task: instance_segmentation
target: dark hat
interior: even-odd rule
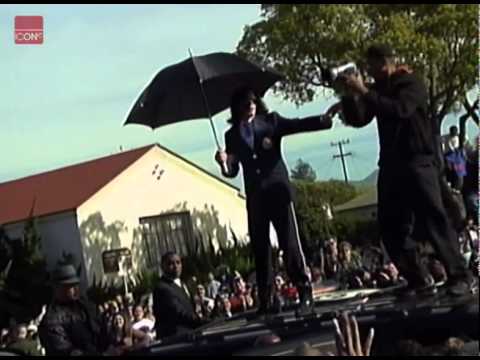
[[[385,58],[392,57],[395,55],[393,50],[389,45],[385,44],[374,44],[367,49],[367,53],[366,54],[368,58]]]
[[[69,264],[70,265],[60,265],[56,267],[52,274],[52,279],[55,284],[59,284],[70,285],[78,284],[80,281],[76,270],[74,266]]]

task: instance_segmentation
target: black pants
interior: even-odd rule
[[[256,266],[256,275],[260,301],[265,302],[271,292],[273,279],[272,253],[270,239],[270,222],[272,223],[277,234],[279,246],[283,251],[283,257],[289,279],[295,284],[303,284],[308,282],[309,278],[306,272],[306,263],[304,254],[301,247],[293,203],[287,189],[282,186],[278,187],[273,186],[265,190],[250,192],[247,197],[248,222],[250,238],[254,253]]]
[[[424,160],[405,164],[391,164],[381,167],[378,182],[378,212],[381,235],[389,255],[399,268],[401,274],[414,283],[419,280],[418,276],[425,276],[426,269],[422,266],[420,259],[416,251],[416,243],[412,235],[416,226],[421,226],[424,230],[424,234],[435,250],[439,259],[445,266],[448,276],[452,279],[466,278],[468,274],[463,262],[455,232],[448,218],[443,204],[439,180],[439,171],[432,161]]]

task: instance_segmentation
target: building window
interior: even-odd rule
[[[142,229],[143,242],[146,252],[147,267],[159,267],[161,263],[161,256],[168,251],[174,251],[182,256],[188,255],[188,246],[193,243],[193,228],[190,214],[187,210],[186,212],[171,213],[148,217],[144,217],[139,219]]]

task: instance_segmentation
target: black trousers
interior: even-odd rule
[[[448,218],[442,201],[439,171],[432,161],[426,159],[414,161],[408,164],[402,164],[396,163],[381,167],[378,180],[378,215],[381,234],[388,253],[403,275],[410,281],[414,283],[419,280],[419,276],[425,276],[426,272],[416,251],[416,244],[413,234],[416,227],[422,227],[425,240],[431,243],[440,261],[444,264],[449,278],[454,279],[459,279],[467,277],[468,273],[460,253],[459,244],[451,222]]]
[[[273,269],[270,236],[270,222],[272,223],[277,234],[279,246],[283,251],[283,258],[289,278],[295,284],[303,284],[309,281],[306,269],[306,262],[300,241],[294,207],[289,190],[283,185],[255,191],[250,191],[247,195],[248,227],[255,258],[257,283],[261,302],[266,301],[271,292],[273,281]]]

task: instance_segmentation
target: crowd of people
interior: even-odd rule
[[[78,285],[79,280],[73,267],[69,265],[61,267],[54,274],[57,284],[54,299],[47,312],[45,307],[41,315],[27,324],[12,324],[11,329],[3,329],[0,338],[0,348],[31,355],[74,354],[91,354],[120,355],[130,350],[145,346],[156,340],[184,333],[217,320],[225,320],[259,307],[258,290],[254,274],[240,274],[237,270],[230,271],[225,265],[209,273],[205,282],[197,281],[201,274],[182,282],[182,260],[176,253],[166,253],[162,259],[163,280],[169,279],[164,285],[169,286],[173,292],[167,293],[156,290],[151,294],[146,294],[140,299],[134,299],[131,293],[125,296],[119,295],[108,301],[96,305],[96,310],[80,297]],[[348,242],[329,238],[320,250],[320,262],[307,267],[307,272],[314,289],[314,293],[344,289],[381,288],[403,284],[405,280],[383,250],[373,246],[355,248]],[[272,303],[277,312],[297,305],[300,301],[298,290],[289,277],[279,255],[274,278]],[[460,237],[460,245],[466,263],[478,263],[478,252],[474,251],[478,230],[471,220]],[[434,256],[426,251],[425,259],[436,281],[445,283],[447,275],[444,267]]]

